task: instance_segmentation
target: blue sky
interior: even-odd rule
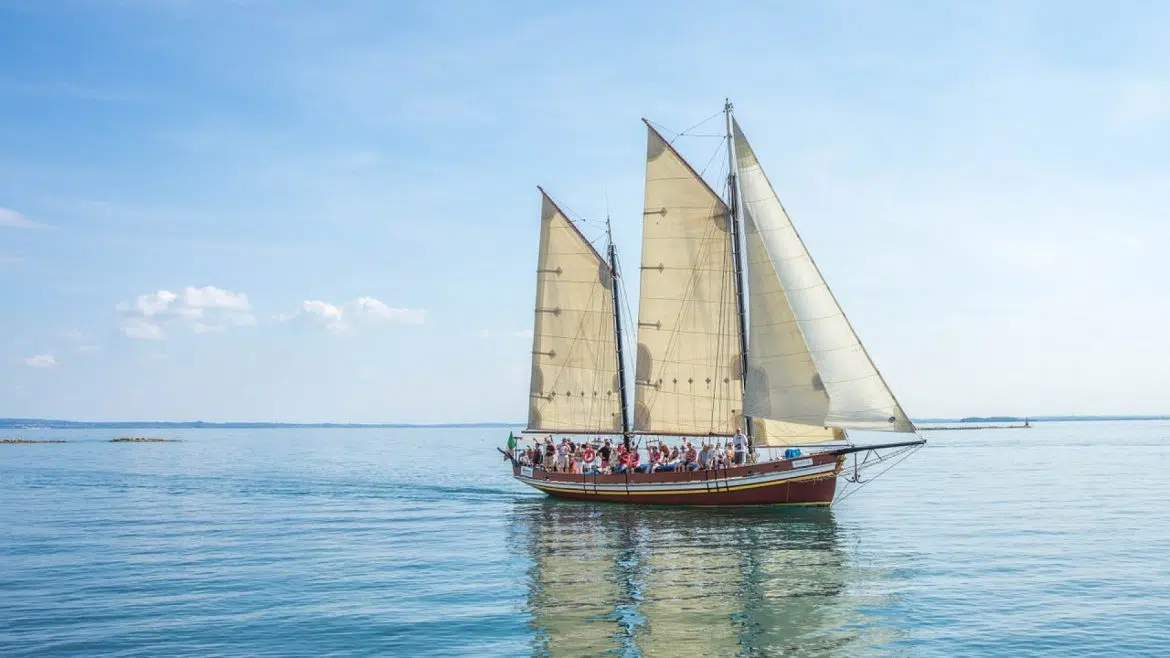
[[[906,410],[914,417],[995,413],[1145,413],[1170,411],[1170,295],[1170,122],[1170,8],[1149,3],[1005,2],[637,3],[144,0],[0,0],[0,415],[89,419],[413,421],[513,420],[525,415],[540,183],[597,237],[608,207],[627,269],[636,268],[645,141],[642,115],[677,132],[718,111],[726,95],[821,269]],[[719,140],[694,136],[677,144],[700,167]]]

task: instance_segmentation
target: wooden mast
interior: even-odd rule
[[[728,176],[728,205],[730,212],[730,235],[734,265],[734,278],[739,325],[740,363],[741,384],[743,388],[744,407],[746,407],[747,389],[747,361],[748,347],[741,238],[741,223],[739,215],[739,196],[737,176],[737,166],[732,125],[732,116],[733,104],[726,98],[724,109],[729,167]],[[751,418],[747,416],[746,409],[741,409],[744,426],[743,430],[747,438],[749,454],[754,453]]]
[[[620,307],[621,303],[615,244],[613,240],[609,217],[607,216],[606,225],[607,229],[608,255],[611,283],[614,328],[616,341],[616,350],[618,381],[623,442],[628,451],[630,447],[630,428],[628,411],[622,327]]]

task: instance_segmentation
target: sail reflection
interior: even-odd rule
[[[528,557],[526,577],[535,656],[611,655],[616,656],[845,655],[857,653],[870,638],[863,637],[862,598],[847,595],[851,579],[862,575],[847,564],[839,547],[839,529],[830,509],[720,508],[712,509],[622,506],[529,499],[517,502],[512,512],[513,550]]]

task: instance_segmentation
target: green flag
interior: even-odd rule
[[[507,443],[508,450],[514,450],[516,446],[517,441],[512,432],[510,432],[509,437]]]

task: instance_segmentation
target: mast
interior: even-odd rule
[[[618,274],[617,270],[616,249],[612,236],[609,217],[607,216],[608,261],[610,270],[614,328],[616,343],[616,350],[618,382],[623,440],[626,449],[630,449],[630,428],[628,410],[626,382],[624,368],[625,361],[623,344]]]
[[[741,384],[744,388],[745,408],[747,396],[747,358],[748,348],[747,329],[744,294],[743,263],[741,244],[741,223],[739,215],[737,168],[732,129],[732,114],[733,104],[726,98],[724,109],[729,167],[728,176],[728,204],[730,215],[732,250],[739,332]],[[747,438],[749,455],[754,452],[751,420],[744,409],[742,414],[744,426],[743,430]]]

